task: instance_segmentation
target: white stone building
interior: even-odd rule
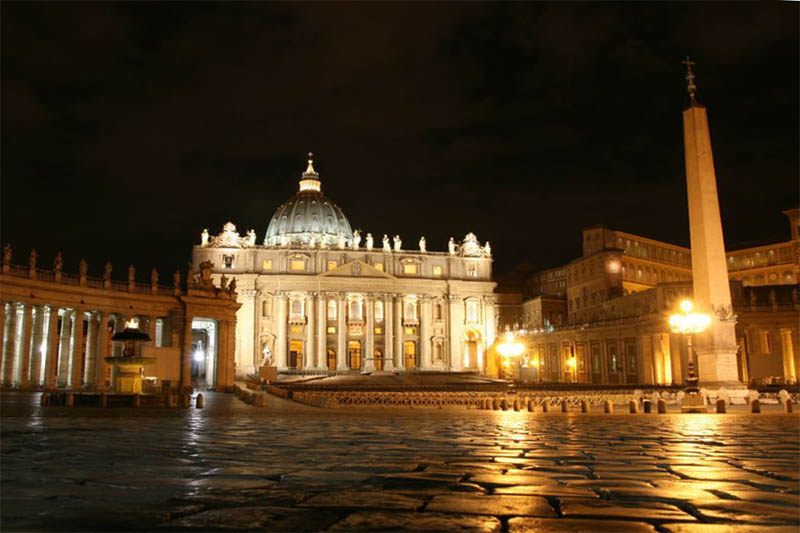
[[[496,324],[491,252],[488,241],[483,247],[471,232],[458,244],[451,238],[446,252],[428,252],[423,236],[415,250],[403,249],[401,237],[355,232],[340,208],[321,193],[321,183],[310,156],[307,170],[302,174],[298,193],[277,209],[270,222],[262,245],[257,245],[253,229],[242,238],[230,222],[216,238],[203,231],[201,244],[193,247],[194,270],[204,261],[212,262],[215,276],[224,285],[235,278],[239,304],[236,332],[236,375],[255,373],[260,366],[276,366],[279,372],[325,373],[384,370],[405,371],[483,371],[485,350],[494,342]]]

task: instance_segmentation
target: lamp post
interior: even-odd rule
[[[692,335],[706,330],[711,322],[711,316],[701,313],[692,313],[693,305],[691,301],[685,300],[680,303],[681,312],[670,316],[669,323],[672,332],[686,336],[688,349],[687,366],[688,374],[684,400],[682,406],[682,412],[695,413],[706,413],[706,408],[703,399],[699,393],[698,380],[695,357],[692,347]]]
[[[503,359],[500,370],[503,373],[510,371],[512,363],[512,358],[519,358],[525,350],[525,345],[515,339],[514,335],[509,330],[504,334],[503,341],[497,345],[497,352],[501,355]]]

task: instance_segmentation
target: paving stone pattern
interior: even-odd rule
[[[29,531],[452,531],[523,532],[584,531],[696,533],[727,533],[736,531],[797,532],[800,525],[800,416],[782,413],[701,415],[538,413],[452,409],[326,410],[270,398],[266,407],[252,407],[227,394],[206,394],[206,409],[40,408],[36,394],[4,393],[1,397],[0,531]]]

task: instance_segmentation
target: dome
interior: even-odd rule
[[[298,193],[278,208],[269,222],[264,244],[274,246],[284,244],[307,244],[313,240],[315,244],[335,245],[343,239],[348,243],[352,240],[353,233],[349,222],[339,207],[321,193],[321,184],[319,178],[313,167],[312,154],[309,154],[308,167],[302,175]]]

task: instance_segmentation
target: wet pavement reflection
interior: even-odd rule
[[[38,407],[38,393],[3,393],[1,427],[0,519],[4,531],[270,530],[285,531],[331,530],[528,531],[727,531],[742,527],[767,531],[798,531],[800,500],[800,416],[776,413],[711,415],[617,415],[433,409],[318,409],[270,397],[267,407],[254,407],[226,394],[207,393],[205,409],[103,408]]]

